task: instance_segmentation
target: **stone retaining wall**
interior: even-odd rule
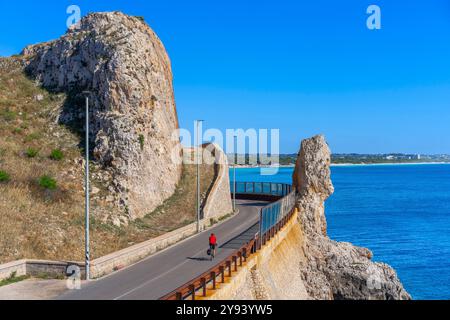
[[[180,241],[185,239],[197,233],[197,223],[195,222],[186,226],[165,234],[153,239],[132,246],[110,254],[99,258],[92,261],[91,268],[91,275],[93,278],[97,278],[118,270],[137,262],[141,260],[173,245]],[[204,219],[201,223],[201,229],[205,229],[209,225]]]
[[[197,226],[196,222],[160,236],[99,258],[91,261],[91,278],[98,278],[126,267],[173,245],[197,233]],[[12,275],[19,276],[27,275],[34,276],[44,276],[54,278],[65,277],[67,267],[71,265],[75,265],[80,267],[82,276],[84,273],[84,262],[53,261],[39,260],[23,259],[0,265],[0,280],[6,279]],[[201,229],[203,230],[211,226],[209,219],[204,219],[200,224]]]
[[[84,273],[84,263],[80,262],[58,261],[36,260],[27,259],[23,259],[0,265],[0,280],[8,278],[14,275],[18,277],[26,275],[37,277],[43,277],[60,278],[66,276],[67,267],[72,265],[79,266],[82,277]]]

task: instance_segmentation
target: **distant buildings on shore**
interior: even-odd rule
[[[333,154],[331,159],[333,164],[365,164],[388,163],[407,163],[446,162],[450,163],[450,155],[448,154],[429,155],[419,154],[405,154],[401,153],[381,154],[361,154],[351,153],[349,154]],[[238,165],[249,165],[257,166],[262,164],[265,165],[294,165],[297,158],[297,154],[280,154],[277,161],[277,156],[272,156],[269,162],[260,163],[260,157],[256,156],[252,156],[248,155],[239,155],[239,160]],[[233,164],[236,158],[236,155],[228,154],[229,164]]]

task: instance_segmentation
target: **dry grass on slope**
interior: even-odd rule
[[[83,189],[82,152],[79,148],[80,137],[65,127],[56,123],[55,116],[65,100],[65,96],[52,94],[38,87],[24,75],[18,59],[0,59],[0,263],[26,258],[61,260],[84,260],[84,193]],[[107,201],[108,191],[102,181],[95,178],[97,173],[106,173],[93,163],[92,167],[93,185],[101,191],[92,197],[91,245],[93,259],[123,248],[135,243],[150,239],[187,224],[195,220],[195,194],[196,190],[195,165],[186,165],[183,169],[183,176],[173,196],[156,210],[145,217],[120,227],[115,226],[109,221],[101,220],[105,213],[114,213],[116,209]],[[213,166],[202,165],[202,193],[206,193],[212,184],[215,175]],[[53,150],[61,150],[63,157],[59,160],[52,159],[51,155]],[[41,179],[45,176],[52,179],[50,184],[43,184]]]

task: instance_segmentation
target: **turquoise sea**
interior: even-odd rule
[[[326,212],[329,236],[335,240],[351,242],[356,245],[367,247],[373,251],[375,261],[386,262],[395,268],[404,286],[414,299],[450,299],[450,165],[442,164],[429,164],[425,165],[378,165],[340,166],[332,167],[332,176],[335,192],[326,203]],[[258,181],[291,183],[293,168],[281,168],[275,176],[261,176],[259,168],[238,168],[236,181]]]

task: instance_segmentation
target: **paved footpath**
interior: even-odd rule
[[[54,298],[67,290],[66,284],[66,280],[52,280],[36,279],[32,278],[23,281],[0,287],[0,300],[50,300]]]
[[[239,214],[209,230],[193,237],[187,239],[136,264],[98,280],[95,280],[83,285],[81,290],[70,290],[57,297],[57,299],[70,300],[155,300],[179,287],[190,280],[205,272],[244,244],[254,235],[258,228],[259,209],[267,204],[266,202],[242,200],[237,202]],[[210,261],[206,253],[208,246],[208,239],[211,232],[216,234],[219,245],[215,261]]]

